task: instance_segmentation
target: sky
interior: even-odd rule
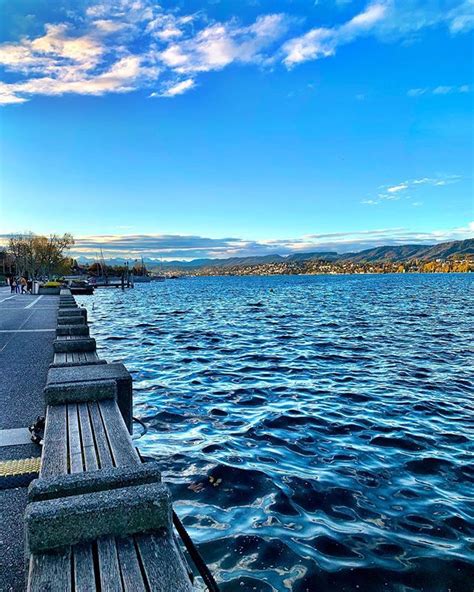
[[[0,245],[10,234],[28,231],[40,234],[71,232],[77,241],[72,254],[94,258],[102,247],[105,257],[184,259],[327,250],[346,251],[387,244],[432,243],[473,237],[473,68],[474,0],[214,0],[162,1],[0,0]]]

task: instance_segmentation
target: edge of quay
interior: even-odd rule
[[[108,363],[97,356],[95,340],[89,336],[86,309],[78,307],[69,289],[62,289],[60,295],[54,358],[49,370],[45,390],[46,422],[39,478],[30,484],[25,515],[26,559],[28,565],[27,588],[28,592],[75,590],[150,590],[154,592],[192,592],[193,576],[174,535],[171,496],[156,463],[143,463],[131,440],[133,395],[131,375],[123,364]]]

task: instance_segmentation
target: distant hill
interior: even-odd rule
[[[157,270],[161,269],[170,270],[191,271],[206,268],[227,268],[256,266],[274,263],[300,263],[308,261],[316,261],[365,263],[402,262],[417,259],[424,261],[446,260],[455,257],[474,257],[474,239],[461,240],[431,245],[409,245],[376,247],[357,252],[339,254],[331,251],[299,253],[283,256],[277,254],[262,256],[236,257],[224,259],[198,259],[190,261],[166,261],[159,265],[154,266],[147,261],[148,266]]]
[[[339,253],[332,251],[315,251],[303,253],[295,253],[285,256],[275,254],[260,256],[235,257],[223,259],[214,259],[210,258],[196,259],[190,261],[178,260],[160,262],[155,259],[144,258],[144,262],[147,268],[156,272],[174,270],[184,272],[192,272],[208,268],[227,268],[248,267],[271,264],[302,264],[306,262],[326,261],[331,262],[351,262],[355,264],[376,263],[393,263],[410,261],[415,259],[426,262],[440,260],[444,261],[458,257],[467,257],[474,258],[474,238],[431,245],[416,245],[384,246],[367,249],[357,252]],[[106,260],[109,265],[123,265],[128,261],[124,258],[114,258]],[[83,257],[78,257],[79,263],[91,263],[94,261]]]
[[[474,255],[474,239],[467,239],[462,241],[455,241],[433,245],[416,245],[386,246],[369,249],[356,253],[342,255],[339,260],[345,260],[362,263],[379,262],[401,262],[413,259],[420,259],[424,261],[445,260],[452,256],[467,255]]]

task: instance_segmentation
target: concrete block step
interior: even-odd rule
[[[108,399],[117,399],[117,386],[115,381],[111,380],[102,380],[91,382],[76,382],[70,383],[48,384],[44,389],[45,401],[46,405],[58,405],[73,402],[79,402],[98,401]]]
[[[96,351],[96,342],[94,338],[78,336],[60,336],[54,341],[53,345],[55,353],[80,352]]]

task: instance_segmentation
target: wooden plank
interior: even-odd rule
[[[168,534],[161,535],[155,534],[135,535],[135,537],[149,588],[155,592],[166,592],[172,588],[174,592],[192,592],[193,588],[187,573],[185,567],[181,561],[172,536]]]
[[[80,422],[80,426],[81,432],[85,471],[98,470],[98,459],[93,436],[93,432],[87,403],[80,403],[78,406],[78,411]]]
[[[147,592],[140,567],[136,548],[132,537],[125,538],[116,538],[116,543],[121,571],[124,590],[127,592]]]
[[[60,552],[39,554],[31,556],[28,582],[27,588],[28,592],[70,592],[72,588],[72,581],[70,548]]]
[[[73,547],[74,569],[74,588],[75,592],[92,592],[97,589],[95,577],[93,554],[93,548],[91,543],[77,544]]]
[[[99,407],[111,449],[115,466],[128,466],[140,464],[140,461],[122,417],[117,404],[115,400],[110,399],[108,400],[99,401]]]
[[[113,461],[102,419],[99,408],[96,402],[89,402],[88,404],[90,415],[99,462],[100,468],[111,467],[113,466]]]
[[[47,406],[47,408],[44,443],[41,462],[40,477],[46,477],[66,473],[68,472],[67,453],[67,424],[66,405]]]
[[[66,363],[66,354],[62,352],[60,353],[55,353],[54,356],[54,364]]]
[[[98,360],[99,358],[97,353],[95,352],[84,352],[85,356],[85,361],[88,362],[94,362]]]
[[[86,411],[87,416],[85,419],[89,420],[87,408],[85,404],[68,404],[68,424],[69,446],[70,468],[70,473],[80,472],[84,472],[85,462],[85,450],[81,441],[84,430],[83,424],[86,423],[81,417],[80,406]],[[96,590],[93,550],[91,543],[84,543],[72,547],[72,553],[74,569],[74,586],[75,592],[91,592]],[[88,426],[88,431],[86,425],[86,439],[90,453],[90,443],[92,443],[92,452],[96,468],[97,462],[95,454],[95,449],[90,426],[87,420]]]
[[[74,473],[83,472],[83,460],[78,415],[77,404],[67,404],[68,422],[69,455],[69,472]]]
[[[120,567],[119,566],[117,550],[114,537],[110,536],[102,537],[97,540],[97,546],[99,566],[100,578],[101,592],[122,592],[123,590],[121,579]]]

